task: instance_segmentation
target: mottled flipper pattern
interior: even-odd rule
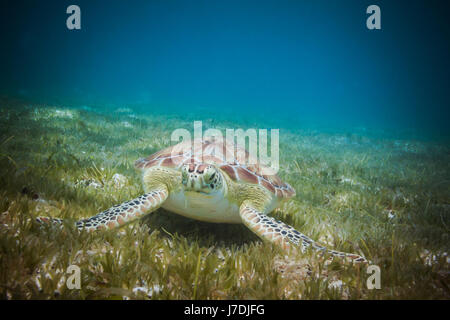
[[[137,198],[115,206],[96,215],[76,222],[76,227],[80,230],[95,231],[105,229],[113,229],[120,226],[137,219],[158,209],[167,198],[169,194],[167,188],[161,187],[145,194]],[[43,217],[38,217],[37,220],[40,223],[51,223],[57,225],[62,225],[63,220],[55,218]]]
[[[368,262],[365,258],[359,255],[330,250],[324,247],[319,245],[313,240],[286,224],[262,213],[249,204],[243,204],[240,209],[240,213],[243,223],[253,232],[261,238],[277,244],[285,249],[289,249],[292,245],[299,246],[303,252],[308,248],[311,247],[316,250],[330,253],[332,255],[350,259],[355,262]]]

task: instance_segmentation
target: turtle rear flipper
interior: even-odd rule
[[[96,215],[76,222],[76,227],[80,230],[95,231],[105,229],[113,229],[140,218],[158,209],[167,198],[169,194],[167,187],[163,185],[161,186],[137,198],[112,207]],[[35,220],[40,223],[49,223],[57,225],[63,225],[63,219],[44,217],[39,217]]]

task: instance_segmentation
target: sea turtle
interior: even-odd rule
[[[362,256],[327,249],[288,225],[267,215],[279,206],[280,202],[294,196],[296,192],[289,184],[284,182],[275,174],[266,174],[270,168],[258,163],[248,151],[223,139],[214,139],[210,138],[184,142],[167,148],[135,162],[135,167],[141,171],[145,193],[137,198],[115,206],[96,215],[76,222],[77,228],[91,231],[115,228],[154,212],[160,207],[183,216],[207,222],[222,223],[242,223],[261,238],[277,244],[286,249],[298,247],[303,251],[309,247],[338,256],[349,258],[355,262],[367,262]],[[37,222],[62,224],[63,220],[44,217],[39,217]],[[238,161],[238,155],[245,155],[246,165]]]

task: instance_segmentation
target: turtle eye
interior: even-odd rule
[[[213,180],[216,174],[215,171],[210,177],[210,181],[214,181]]]

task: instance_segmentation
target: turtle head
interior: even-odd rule
[[[209,194],[217,192],[222,189],[223,183],[223,179],[222,174],[219,169],[212,165],[208,164],[195,164],[192,163],[183,165],[182,170],[182,183],[185,189],[185,190],[199,192]]]

